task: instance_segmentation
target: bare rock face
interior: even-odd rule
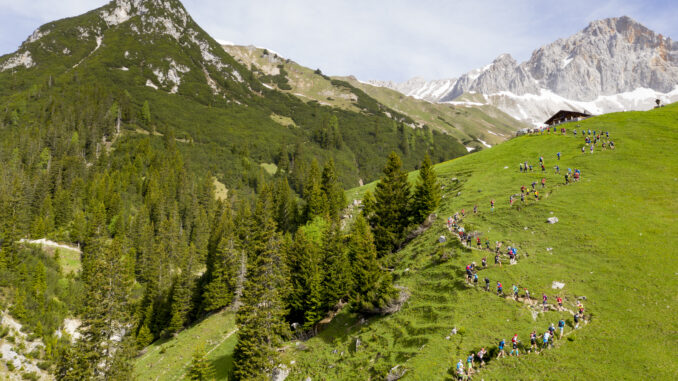
[[[490,65],[466,73],[456,80],[425,81],[421,79],[414,79],[401,84],[387,83],[380,84],[413,96],[436,102],[451,102],[465,93],[478,93],[483,95],[486,102],[495,106],[517,119],[539,124],[559,109],[569,109],[591,112],[595,114],[627,110],[646,110],[654,107],[654,99],[659,98],[666,103],[678,101],[678,42],[654,32],[627,16],[594,21],[581,31],[567,38],[559,39],[535,50],[528,61],[519,64],[508,54],[499,55]]]
[[[638,88],[648,88],[664,93],[672,91],[678,83],[678,43],[652,31],[628,17],[624,16],[619,18],[611,18],[592,22],[582,31],[566,39],[561,39],[536,50],[528,61],[522,64],[531,75],[543,87],[570,100],[590,101],[601,95],[609,95],[632,91]]]

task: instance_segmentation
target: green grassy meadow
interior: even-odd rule
[[[445,190],[435,226],[394,256],[396,283],[408,287],[413,296],[399,313],[385,317],[374,317],[361,324],[356,316],[345,311],[317,337],[304,343],[305,349],[287,351],[288,361],[295,361],[290,379],[299,380],[309,376],[314,380],[382,379],[396,364],[407,369],[404,380],[441,380],[453,378],[454,363],[483,346],[492,351],[502,337],[509,341],[515,332],[525,345],[533,328],[540,332],[563,317],[567,322],[566,333],[572,330],[570,313],[551,311],[534,317],[528,306],[464,285],[464,266],[474,260],[478,265],[483,255],[488,256],[488,269],[479,271],[480,283],[486,275],[493,286],[501,280],[507,293],[513,283],[526,287],[536,299],[545,291],[551,303],[560,294],[565,300],[565,306],[572,309],[576,298],[585,295],[586,314],[591,316],[591,321],[556,344],[556,348],[518,358],[492,359],[476,378],[488,380],[519,379],[676,379],[678,364],[673,349],[678,343],[678,295],[678,254],[676,249],[678,196],[678,104],[652,111],[610,114],[580,122],[582,128],[609,131],[617,149],[582,154],[583,137],[570,134],[566,136],[552,135],[526,136],[514,139],[493,148],[435,166]],[[484,237],[518,247],[518,265],[494,267],[492,254],[462,249],[455,239],[439,245],[436,237],[450,234],[444,226],[447,217],[463,208],[468,212],[464,222],[467,229],[481,231]],[[541,179],[541,170],[536,170],[539,156],[545,157],[547,188],[539,192],[548,196],[518,208],[519,200],[510,208],[508,195],[521,192],[519,187]],[[568,167],[581,169],[582,181],[564,187],[562,174]],[[518,164],[527,160],[536,167],[533,173],[519,173]],[[437,260],[440,250],[454,254],[447,263]],[[566,283],[562,290],[551,289],[553,281]],[[557,224],[546,224],[547,217],[558,216]],[[495,212],[490,213],[489,200],[496,200]],[[461,332],[446,339],[454,326]],[[554,165],[559,164],[562,175],[554,175]],[[479,205],[479,215],[471,213],[474,204]],[[556,161],[556,152],[562,152],[562,160]],[[362,342],[356,352],[356,337]],[[373,186],[369,184],[349,196]]]
[[[137,358],[135,366],[135,373],[137,380],[184,380],[189,369],[193,354],[198,345],[203,345],[214,368],[217,379],[226,379],[232,367],[232,355],[237,339],[237,334],[235,330],[235,313],[226,311],[212,315],[196,325],[179,333],[176,337],[170,340],[160,340],[147,348],[144,354]]]

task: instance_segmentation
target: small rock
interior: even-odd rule
[[[564,288],[565,284],[565,283],[554,281],[553,280],[552,287],[554,289],[560,289]]]
[[[450,340],[451,336],[446,336],[446,340]]]
[[[445,236],[441,235],[438,239],[438,242],[441,243],[445,243],[447,240]]]
[[[551,217],[547,219],[548,223],[553,224],[557,223],[560,220],[556,217]]]
[[[585,296],[581,296],[576,299],[580,300],[587,300],[587,297]]]
[[[461,192],[459,192],[458,191],[457,196],[460,196],[461,194]]]
[[[528,227],[524,227],[524,230],[528,230]]]

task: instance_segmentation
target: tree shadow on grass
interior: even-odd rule
[[[211,365],[215,371],[215,380],[229,380],[233,369],[233,352],[223,355],[212,360]]]

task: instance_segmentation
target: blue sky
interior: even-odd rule
[[[333,0],[183,0],[184,5],[198,23],[216,39],[247,45],[251,44],[266,47],[309,67],[318,68],[330,75],[354,75],[361,79],[373,79],[402,81],[417,75],[430,79],[454,77],[467,71],[488,64],[501,53],[509,53],[519,61],[528,59],[532,51],[542,45],[575,33],[596,19],[628,15],[656,32],[678,39],[678,0],[631,1],[627,0],[573,0],[563,1],[541,0],[417,0]],[[105,4],[104,0],[0,0],[0,54],[12,53],[36,27],[53,20],[80,14]]]

